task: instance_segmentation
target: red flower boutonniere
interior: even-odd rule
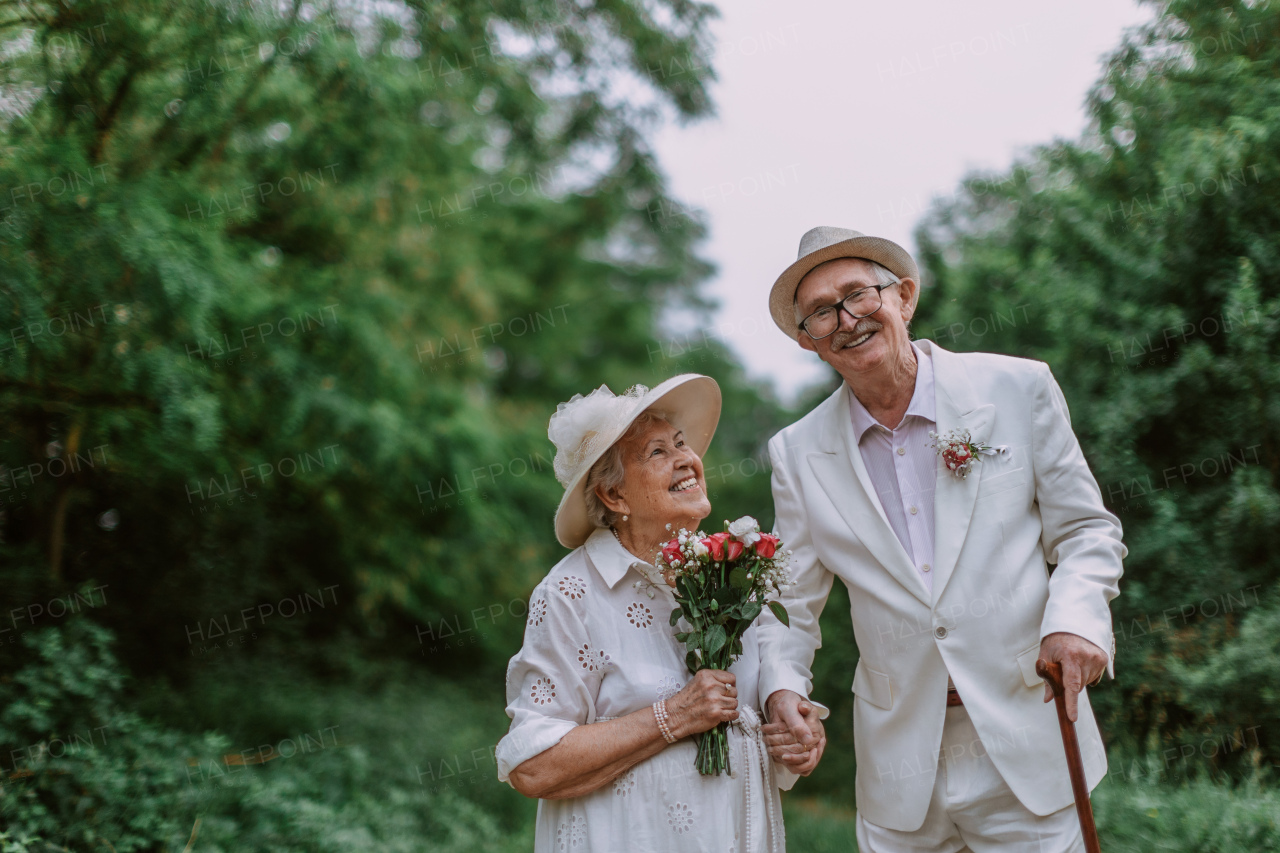
[[[933,446],[942,460],[947,469],[961,479],[966,478],[981,455],[995,455],[1007,452],[1008,446],[1002,445],[993,447],[974,443],[971,434],[968,430],[952,430],[944,436],[932,431],[928,434],[934,439]]]

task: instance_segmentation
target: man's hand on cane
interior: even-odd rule
[[[1108,660],[1106,652],[1091,642],[1077,635],[1065,632],[1054,632],[1043,638],[1038,659],[1061,664],[1065,701],[1068,717],[1072,723],[1077,721],[1078,695],[1085,686],[1098,683],[1105,672]],[[1053,702],[1053,692],[1050,685],[1045,683],[1044,703]]]
[[[772,693],[767,702],[768,718],[772,721],[761,727],[771,757],[798,775],[807,776],[815,769],[821,758],[826,744],[825,729],[818,715],[818,708],[794,691],[780,690]]]

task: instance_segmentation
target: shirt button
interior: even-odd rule
[[[910,507],[909,512],[913,515],[917,514],[918,512],[918,508],[914,506]]]
[[[935,629],[935,636],[939,639],[945,639],[948,634],[947,628],[940,626]]]
[[[898,447],[897,450],[898,455],[904,455],[906,451],[904,447]]]
[[[931,571],[931,565],[927,563],[922,565],[922,571],[927,573]]]

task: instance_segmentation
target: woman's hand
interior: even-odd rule
[[[677,739],[710,730],[722,722],[735,720],[739,717],[735,674],[726,671],[709,669],[704,669],[697,672],[685,686],[666,702],[670,730]]]

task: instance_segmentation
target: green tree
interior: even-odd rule
[[[48,601],[90,581],[105,589],[96,618],[119,629],[123,658],[174,667],[200,647],[218,647],[208,620],[300,596],[331,596],[340,614],[250,624],[282,639],[334,634],[340,626],[414,646],[414,628],[470,616],[474,608],[519,598],[560,554],[548,523],[558,498],[545,431],[552,404],[605,382],[621,388],[647,378],[660,309],[700,303],[695,287],[708,270],[690,251],[702,228],[669,197],[644,135],[661,118],[691,119],[707,113],[707,5],[699,3],[409,2],[378,6],[294,2],[277,11],[256,2],[99,2],[11,4],[0,7],[7,103],[0,154],[0,303],[9,321],[0,343],[0,430],[7,595],[19,606]],[[508,653],[524,625],[508,616],[478,646]]]
[[[0,541],[4,589],[0,620],[0,745],[7,756],[73,732],[107,730],[109,740],[73,757],[35,756],[26,775],[0,779],[5,848],[179,849],[197,836],[202,849],[523,849],[527,822],[510,790],[424,792],[416,759],[482,752],[498,737],[501,669],[524,628],[516,604],[562,553],[549,523],[559,498],[545,427],[555,403],[608,382],[616,391],[692,369],[717,376],[726,394],[720,443],[710,459],[718,512],[767,512],[768,474],[760,464],[761,441],[784,420],[781,408],[714,340],[672,342],[659,319],[670,309],[707,313],[697,286],[710,270],[692,251],[704,228],[669,193],[645,139],[659,122],[707,115],[709,5],[687,0],[379,3],[51,0],[0,5],[0,312]],[[220,766],[221,753],[341,719],[349,741],[308,761],[255,769],[243,790],[191,783],[193,759]],[[447,669],[486,676],[483,701],[438,676]],[[443,627],[471,628],[460,649]]]

